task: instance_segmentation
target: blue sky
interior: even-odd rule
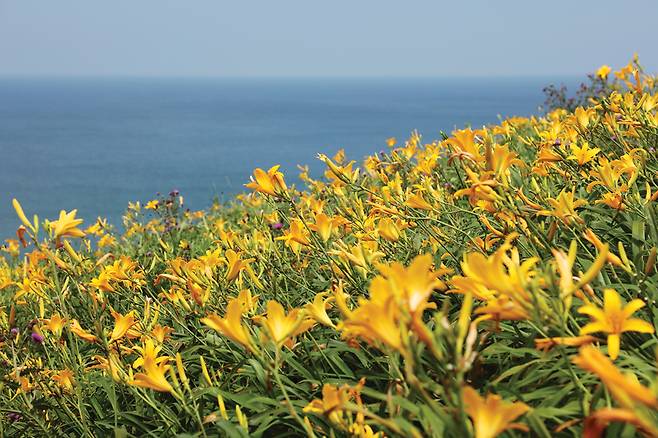
[[[575,0],[525,1],[516,0],[442,1],[337,0],[327,1],[301,0],[234,1],[212,0],[0,0],[0,75],[251,76],[450,76],[581,75],[605,63],[620,67],[637,51],[647,70],[658,72],[658,46],[655,42],[655,21],[658,17],[658,0],[636,0],[632,2]]]

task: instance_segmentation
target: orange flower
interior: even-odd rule
[[[633,425],[640,431],[643,432],[643,436],[652,437],[658,436],[658,430],[637,415],[632,411],[624,409],[612,408],[602,408],[593,413],[585,419],[584,423],[583,438],[600,438],[610,422],[621,422]]]
[[[530,408],[525,404],[521,402],[505,402],[500,396],[493,394],[487,394],[486,398],[481,397],[477,391],[469,386],[463,388],[462,397],[464,405],[464,410],[472,420],[475,433],[475,438],[495,438],[504,431],[508,429],[519,429],[527,431],[527,426],[516,423],[512,423],[515,419],[527,412]]]
[[[144,360],[143,365],[144,373],[137,373],[134,378],[130,383],[132,385],[152,389],[161,392],[173,392],[173,389],[167,380],[165,374],[169,367],[167,364],[167,360],[158,360],[164,358],[155,358],[148,355]]]
[[[580,334],[585,335],[597,332],[603,332],[608,333],[608,354],[613,360],[618,357],[620,346],[620,336],[623,332],[630,331],[645,333],[653,333],[655,328],[649,323],[642,320],[629,317],[635,312],[645,306],[644,302],[638,299],[633,300],[625,306],[622,307],[620,296],[614,289],[604,289],[604,305],[602,309],[592,304],[588,304],[579,308],[578,311],[591,317],[594,320],[580,329]]]
[[[607,78],[609,74],[612,70],[610,66],[606,65],[602,65],[596,72],[596,76],[599,78],[603,80],[607,79]]]
[[[310,242],[307,236],[309,234],[304,225],[300,220],[294,219],[296,220],[291,221],[289,230],[282,236],[275,238],[275,240],[283,240],[289,245],[292,243],[300,245],[309,245]]]
[[[116,352],[110,351],[108,358],[98,355],[94,355],[93,358],[98,363],[87,368],[89,369],[98,369],[103,370],[106,374],[110,375],[115,382],[121,382],[125,380],[126,373],[123,368],[123,365],[120,360]]]
[[[51,377],[61,388],[67,390],[71,390],[75,384],[74,373],[70,370],[66,369],[60,371]]]
[[[543,338],[535,339],[535,346],[538,350],[543,351],[547,351],[553,347],[557,345],[572,346],[580,346],[593,343],[597,341],[597,338],[589,335],[584,336],[572,337],[561,337]]]
[[[156,324],[151,331],[151,335],[160,343],[164,343],[165,339],[169,337],[170,333],[174,332],[173,328],[167,326],[163,326],[159,324]]]
[[[310,413],[327,416],[331,421],[338,424],[342,423],[343,418],[345,414],[345,404],[354,399],[357,405],[362,405],[360,393],[365,383],[365,378],[362,378],[356,385],[350,386],[345,384],[340,387],[330,384],[324,384],[322,391],[322,398],[311,401],[303,410],[304,413]],[[355,435],[353,436],[370,436],[375,437],[380,435]]]
[[[292,338],[304,332],[314,325],[314,320],[306,319],[299,309],[292,309],[286,316],[283,306],[275,300],[270,300],[267,304],[267,312],[265,316],[256,317],[255,320],[265,328],[267,335],[275,344],[280,345],[285,344],[289,347],[292,347]]]
[[[480,175],[467,168],[465,168],[471,186],[467,188],[456,191],[453,195],[457,198],[464,196],[468,196],[470,204],[475,206],[478,201],[486,201],[492,203],[498,200],[499,196],[494,189],[498,184],[495,180],[491,178],[490,172],[485,172]]]
[[[309,229],[318,233],[324,242],[327,242],[330,238],[332,234],[334,222],[330,217],[323,213],[318,213],[315,217],[315,224],[309,224]]]
[[[379,236],[385,239],[390,242],[397,242],[400,237],[400,230],[396,223],[392,219],[388,218],[383,218],[379,221],[377,229]]]
[[[254,177],[251,178],[251,182],[244,185],[247,187],[262,193],[275,196],[279,193],[286,191],[287,187],[282,173],[277,170],[281,166],[277,165],[272,167],[266,172],[259,168],[254,170]]]
[[[349,338],[360,337],[366,340],[369,344],[373,344],[378,341],[397,351],[402,351],[402,341],[399,322],[399,307],[391,296],[383,302],[376,302],[363,300],[358,308],[346,315],[346,319],[337,326],[343,332],[343,336]]]
[[[125,336],[129,329],[133,327],[136,323],[135,317],[135,313],[136,312],[132,311],[125,315],[123,315],[111,309],[111,313],[115,320],[115,324],[112,332],[110,336],[110,343],[118,340]]]
[[[542,210],[537,213],[541,215],[552,216],[560,219],[563,223],[568,224],[574,221],[583,223],[583,220],[578,215],[575,210],[580,207],[588,203],[582,199],[574,199],[574,193],[562,190],[556,198],[549,198],[548,201],[553,210]]]
[[[600,148],[590,148],[588,143],[584,142],[579,148],[575,143],[571,145],[572,154],[567,158],[570,160],[575,160],[579,166],[583,166],[593,160],[596,155],[600,152]]]
[[[627,376],[621,373],[610,360],[604,355],[594,346],[589,345],[580,348],[579,354],[572,359],[572,362],[581,368],[597,375],[619,403],[626,407],[632,407],[635,401],[654,408],[658,408],[658,400],[652,390],[642,385],[633,377]]]
[[[405,204],[407,206],[413,208],[430,211],[432,210],[432,205],[427,202],[424,198],[420,192],[408,196]]]
[[[242,260],[238,254],[234,250],[228,249],[225,254],[226,258],[226,262],[228,266],[225,276],[228,282],[235,280],[239,274],[242,270],[246,269],[247,265],[255,260],[253,258]]]
[[[50,223],[50,227],[53,233],[53,238],[58,239],[61,237],[84,237],[85,233],[77,227],[84,222],[82,221],[84,220],[75,218],[77,211],[75,209],[66,214],[65,210],[61,210],[59,216],[58,220],[53,221]]]
[[[325,299],[327,292],[324,293],[320,293],[316,295],[312,303],[307,303],[304,307],[304,311],[311,317],[316,321],[324,325],[331,327],[335,327],[334,323],[332,322],[327,313],[327,308],[331,307],[330,306],[330,302],[335,298],[331,297]]]
[[[485,306],[479,307],[473,312],[476,314],[483,315],[476,320],[479,321],[491,319],[497,322],[504,320],[524,320],[528,318],[528,315],[525,309],[516,302],[506,297],[488,299]]]
[[[67,325],[67,320],[63,318],[58,314],[53,314],[50,319],[44,320],[44,328],[52,332],[57,337],[61,336],[62,330]]]
[[[238,300],[234,298],[229,301],[227,308],[225,317],[221,318],[215,314],[211,314],[206,317],[201,319],[202,323],[213,329],[237,343],[245,347],[252,352],[256,351],[251,338],[246,327],[242,323],[242,306]]]
[[[440,269],[435,272],[432,268],[433,262],[431,254],[417,255],[407,268],[400,263],[395,262],[389,265],[383,265],[377,266],[382,274],[373,280],[369,289],[371,298],[375,301],[380,299],[384,300],[391,295],[396,301],[403,305],[412,315],[419,316],[427,307],[434,307],[434,303],[428,303],[428,299],[435,289],[445,289],[445,283],[437,278],[447,273],[449,269]]]
[[[76,319],[72,319],[70,322],[69,329],[77,336],[86,341],[91,342],[96,342],[98,337],[84,330]]]

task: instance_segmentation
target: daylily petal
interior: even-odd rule
[[[625,318],[629,317],[634,313],[641,308],[645,306],[645,302],[639,299],[634,299],[625,306],[623,310],[623,314]]]
[[[621,310],[621,300],[619,294],[613,289],[604,289],[604,312],[608,313]]]
[[[607,339],[608,341],[608,353],[611,359],[614,360],[618,357],[619,352],[620,348],[620,335],[616,334],[610,334]]]
[[[654,329],[653,325],[646,321],[640,320],[641,319],[631,318],[633,319],[628,319],[623,323],[622,327],[622,331],[631,331],[643,333],[653,333]]]
[[[580,335],[586,335],[598,332],[602,332],[606,331],[606,325],[602,322],[592,322],[587,324],[580,329]]]

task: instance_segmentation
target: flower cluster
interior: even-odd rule
[[[86,229],[75,211],[62,211],[56,220],[29,219],[18,200],[13,202],[19,221],[16,236],[5,241],[0,259],[0,396],[3,435],[246,435],[495,437],[501,434],[542,436],[658,436],[656,337],[658,215],[658,97],[655,80],[634,62],[615,72],[605,65],[595,73],[596,81],[612,85],[572,110],[558,107],[544,116],[507,118],[497,125],[456,130],[440,140],[426,142],[417,132],[404,142],[386,139],[386,151],[366,158],[361,166],[340,153],[319,156],[327,170],[316,179],[302,167],[300,189],[288,183],[279,167],[256,169],[244,195],[201,211],[186,210],[179,192],[127,208],[122,234],[99,218]]]

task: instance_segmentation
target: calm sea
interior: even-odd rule
[[[497,121],[499,116],[531,115],[543,101],[541,88],[548,83],[573,83],[574,79],[536,78],[472,79],[72,79],[48,79],[0,78],[0,241],[12,235],[19,224],[11,206],[11,197],[18,198],[28,214],[37,213],[43,218],[55,218],[60,209],[77,209],[88,225],[98,216],[108,217],[117,226],[128,201],[146,201],[174,189],[180,190],[190,208],[204,208],[218,195],[221,199],[242,190],[253,168],[280,164],[293,182],[297,164],[309,164],[316,177],[321,167],[315,158],[317,152],[333,153],[344,147],[349,158],[357,160],[385,148],[385,139],[392,136],[403,139],[415,128],[428,140],[439,138],[439,133],[469,124],[476,126]]]

